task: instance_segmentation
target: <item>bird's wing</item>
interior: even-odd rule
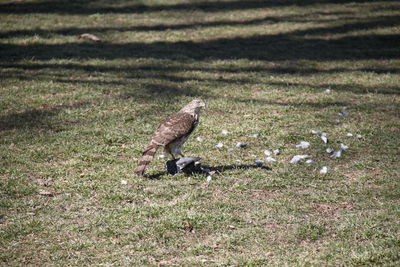
[[[194,117],[187,113],[182,112],[178,112],[170,116],[163,122],[159,126],[153,136],[152,140],[157,144],[162,145],[166,145],[181,137],[182,137],[191,133],[196,125],[196,121]]]

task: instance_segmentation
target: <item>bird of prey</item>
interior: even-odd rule
[[[205,102],[199,99],[195,99],[185,106],[178,112],[166,118],[159,126],[153,135],[151,140],[143,152],[138,165],[134,171],[135,175],[144,175],[147,166],[153,158],[159,146],[164,146],[165,153],[171,156],[174,161],[178,155],[183,157],[181,150],[182,146],[199,123],[200,109],[206,107]]]

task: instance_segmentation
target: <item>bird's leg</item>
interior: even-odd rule
[[[171,156],[173,161],[174,159],[175,161],[175,157],[171,150],[172,149],[168,146],[166,146],[164,150],[165,154],[167,154]]]
[[[182,154],[181,147],[182,149],[182,143],[181,143],[176,146],[174,151],[176,155],[178,155],[182,157],[182,158],[186,157]]]

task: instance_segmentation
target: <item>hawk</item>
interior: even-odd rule
[[[151,140],[143,152],[138,165],[134,171],[135,175],[143,175],[147,166],[153,158],[159,146],[164,146],[165,153],[171,156],[175,160],[176,156],[183,156],[181,150],[182,146],[186,141],[199,123],[200,109],[206,107],[205,102],[199,99],[195,99],[185,106],[178,112],[166,118],[159,126],[153,135]]]

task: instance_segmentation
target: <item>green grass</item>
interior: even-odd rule
[[[196,1],[192,0],[112,1],[33,1],[0,1],[0,259],[3,266],[127,266],[131,265],[236,266],[397,266],[400,262],[400,201],[399,169],[400,139],[400,6],[398,1],[335,1],[327,0],[291,1]],[[134,176],[133,171],[142,150],[160,121],[168,114],[175,112],[193,98],[203,98],[210,108],[202,113],[201,123],[184,147],[184,154],[201,157],[203,164],[218,171],[208,184],[204,175],[165,175],[164,160],[156,157],[150,166],[146,179]],[[266,164],[267,168],[255,168],[254,160],[265,160],[264,149],[281,149],[276,162]],[[341,158],[331,159],[325,151],[328,146],[337,149],[341,143],[348,145]],[[316,162],[312,164],[289,164],[295,154],[309,154]],[[310,134],[313,128],[328,132],[329,143],[325,144],[315,135]],[[76,38],[83,33],[93,33],[103,40],[99,43]],[[311,142],[311,148],[301,151],[294,145],[303,140]],[[227,151],[239,141],[249,144],[246,148]],[[326,176],[319,173],[321,166],[329,166]],[[338,117],[345,105],[349,117]],[[360,134],[363,138],[347,137],[347,133]],[[219,142],[225,143],[223,149],[213,147]],[[231,132],[227,136],[220,134],[224,128]],[[204,142],[195,141],[199,135]]]

